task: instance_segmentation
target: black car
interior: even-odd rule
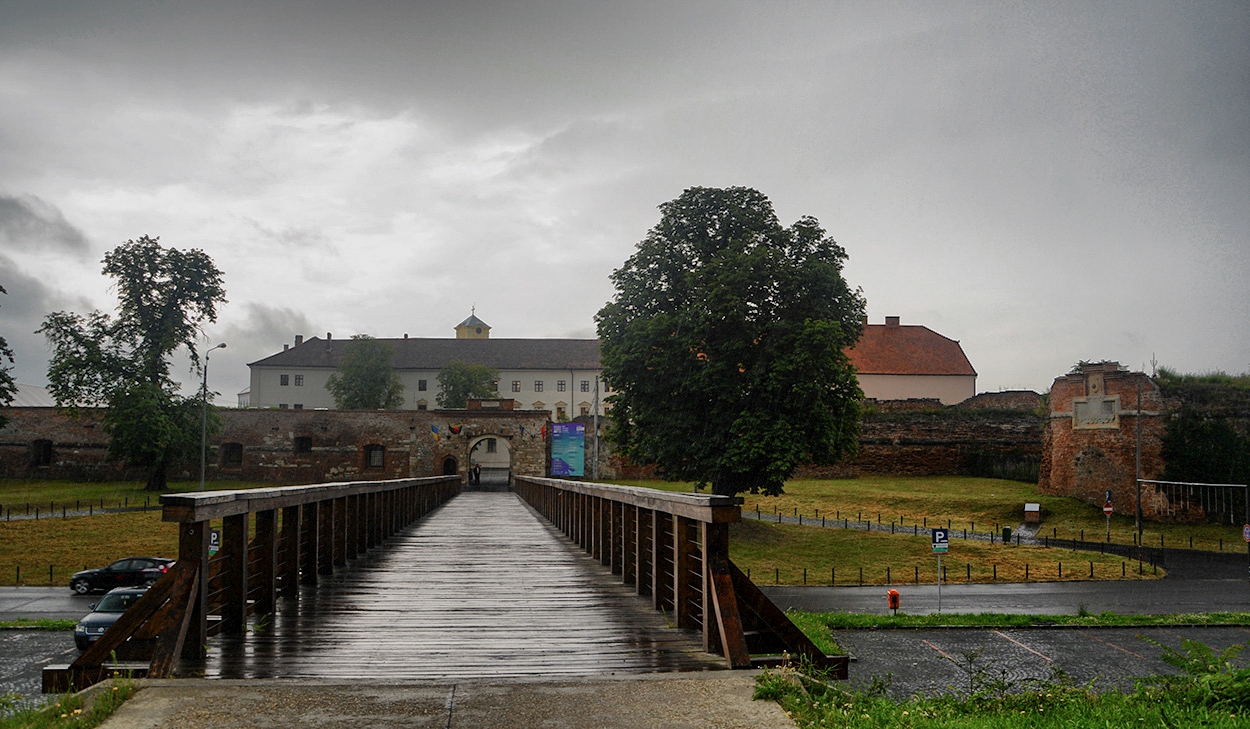
[[[70,588],[79,594],[87,594],[92,591],[106,591],[118,587],[141,586],[150,586],[166,573],[175,561],[169,558],[151,557],[130,557],[118,560],[105,567],[77,572],[70,577],[69,584]]]
[[[122,616],[122,614],[146,592],[147,587],[126,587],[111,590],[97,603],[91,605],[91,612],[80,621],[74,631],[75,643],[79,650],[85,650]]]

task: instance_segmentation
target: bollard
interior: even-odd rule
[[[21,566],[17,564],[16,571],[16,577],[15,586],[20,586],[21,582]]]
[[[836,568],[831,566],[831,586],[836,586]]]
[[[899,592],[894,589],[887,590],[887,605],[896,615],[901,603],[901,596]]]
[[[887,577],[886,584],[888,585],[892,583],[891,574],[891,569],[888,565],[887,568]]]
[[[863,569],[861,566],[859,569],[859,585],[863,587]]]
[[[1061,580],[1063,575],[1062,570],[1062,562],[1058,562],[1058,576]]]
[[[1094,579],[1094,564],[1092,561],[1089,563],[1090,567],[1090,579]]]
[[[996,581],[997,577],[997,567],[996,562],[993,566],[993,581],[997,582]]]
[[[807,569],[805,566],[803,569],[803,585],[806,586],[807,582]]]
[[[914,569],[915,574],[914,575],[914,580],[915,584],[919,584],[919,581],[918,566],[915,566]]]
[[[779,568],[775,568],[775,584],[779,584]]]
[[[54,585],[54,566],[50,564],[49,569],[49,585]]]

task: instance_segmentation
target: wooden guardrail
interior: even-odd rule
[[[80,690],[122,669],[138,677],[169,677],[179,658],[203,659],[209,635],[219,632],[238,635],[246,631],[248,615],[273,613],[279,597],[298,598],[300,585],[317,585],[319,575],[328,575],[461,492],[459,476],[358,482],[162,495],[163,521],[179,523],[178,563],[71,665],[45,667],[43,674],[44,693]],[[221,520],[221,544],[210,560],[210,525]]]
[[[533,508],[640,594],[650,596],[654,607],[667,613],[678,626],[702,631],[705,651],[724,655],[731,668],[744,668],[775,663],[782,652],[803,658],[844,680],[847,676],[848,657],[824,655],[728,558],[729,524],[741,520],[741,498],[665,492],[652,489],[517,476],[513,488]]]

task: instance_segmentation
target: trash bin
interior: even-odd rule
[[[1012,535],[1012,528],[1009,526],[1004,526],[1002,529],[1002,535],[1003,543],[1006,544],[1010,542]]]

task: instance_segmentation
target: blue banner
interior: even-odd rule
[[[585,443],[585,425],[580,423],[553,423],[552,428],[552,456],[551,473],[553,477],[584,477]]]

